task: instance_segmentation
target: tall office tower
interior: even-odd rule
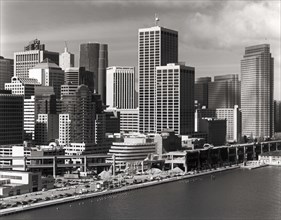
[[[229,75],[216,76],[214,77],[214,81],[208,83],[208,108],[212,109],[221,108],[233,108],[235,104],[236,105],[241,106],[240,95],[241,87],[241,83],[238,78],[238,74],[227,74]]]
[[[8,59],[1,56],[0,57],[0,90],[3,90],[5,85],[5,83],[9,83],[13,75],[14,61],[13,59]]]
[[[66,145],[65,141],[72,143],[80,143],[91,144],[95,142],[95,130],[94,132],[95,124],[95,105],[92,100],[92,94],[88,87],[84,85],[80,85],[74,93],[67,94],[62,96],[62,114],[60,114],[60,122],[59,141],[61,145]],[[67,134],[67,130],[69,130],[69,134]],[[69,139],[65,138],[69,135]],[[64,122],[65,126],[62,126]]]
[[[274,64],[274,59],[271,55],[270,50],[270,44],[263,44],[261,45],[251,46],[245,48],[245,53],[243,58],[241,61],[241,79],[242,83],[241,88],[241,100],[242,122],[242,135],[257,137],[272,137],[274,130],[274,119],[273,94]]]
[[[114,107],[118,109],[131,109],[135,108],[135,68],[133,67],[120,67],[112,66],[114,67],[109,67],[107,68],[106,85],[106,99],[107,103],[106,104],[110,107]]]
[[[226,119],[226,140],[229,142],[239,142],[241,138],[241,111],[238,107],[238,105],[235,105],[234,108],[217,108],[216,110],[216,114],[218,119]]]
[[[56,106],[56,98],[53,87],[41,86],[39,86],[35,88],[35,119],[37,119],[38,114],[55,114],[57,113]]]
[[[53,142],[57,139],[59,138],[59,115],[57,114],[38,114],[38,117],[36,121],[35,128],[35,143],[38,145],[47,145],[51,142]]]
[[[41,85],[38,81],[37,79],[25,78],[20,78],[15,76],[11,78],[11,83],[5,83],[5,90],[11,90],[12,92],[12,94],[23,95],[25,99],[28,99],[32,97],[30,96],[34,96],[35,91],[35,87]]]
[[[47,58],[40,63],[35,66],[31,69],[29,71],[29,78],[33,78],[37,79],[39,83],[43,86],[52,86],[54,89],[55,94],[57,99],[61,99],[61,87],[64,83],[64,71],[56,64],[51,60]]]
[[[86,85],[90,88],[93,75],[92,74],[90,71],[86,71],[84,67],[73,67],[71,68],[67,68],[65,69],[65,73],[64,84],[67,85],[82,85],[82,84]]]
[[[152,132],[156,132],[156,66],[163,66],[169,63],[178,63],[178,32],[176,31],[167,29],[159,26],[155,26],[155,27],[139,29],[138,34],[138,59],[139,81],[139,132],[143,133]]]
[[[11,91],[1,90],[0,91],[0,145],[17,144],[22,144],[23,140],[23,120],[24,122],[23,115],[24,111],[22,110],[24,109],[23,96],[21,95],[17,95],[11,94]]]
[[[92,92],[94,92],[100,94],[103,102],[105,105],[106,101],[106,69],[108,66],[108,44],[90,43],[80,44],[80,67],[85,67],[85,70],[88,71],[92,72],[93,76],[93,81],[90,88]]]
[[[274,131],[277,132],[281,132],[281,101],[274,101]]]
[[[66,46],[64,52],[59,55],[59,65],[63,71],[64,70],[67,68],[75,67],[74,66],[74,54],[73,54],[69,52],[68,53],[68,49]]]
[[[199,108],[200,108],[204,106],[207,108],[208,108],[208,83],[211,82],[211,77],[200,77],[195,80],[194,91],[194,99],[196,103],[196,107]]]
[[[22,78],[29,78],[29,69],[33,68],[35,65],[41,62],[45,59],[47,58],[53,60],[58,66],[59,64],[59,53],[45,50],[45,46],[44,44],[40,44],[40,40],[36,39],[32,41],[25,47],[23,52],[15,52],[14,55],[14,75],[19,77]]]
[[[33,140],[35,136],[34,137],[35,133],[35,96],[31,96],[30,98],[24,99],[24,136],[24,140]]]
[[[165,129],[169,128],[175,131],[176,134],[186,134],[194,132],[194,82],[195,68],[181,65],[172,64],[168,64],[165,66],[160,66],[156,67],[156,108],[157,112],[156,117],[156,123],[157,133],[161,133]]]

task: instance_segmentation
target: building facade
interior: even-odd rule
[[[61,95],[61,87],[64,83],[64,71],[56,64],[51,60],[47,58],[40,63],[35,66],[31,69],[29,71],[29,77],[32,78],[37,79],[39,83],[43,86],[52,86],[54,89],[55,94],[57,99],[60,99]]]
[[[159,26],[155,26],[155,27],[139,29],[138,34],[138,60],[139,82],[139,126],[139,132],[143,133],[152,132],[156,132],[156,66],[163,66],[169,63],[178,63],[178,32],[173,30],[167,29]]]
[[[241,110],[237,107],[239,106],[235,105],[234,108],[217,108],[216,111],[216,115],[218,119],[225,119],[226,121],[226,140],[229,142],[239,142],[241,137]]]
[[[245,53],[243,58],[241,61],[241,100],[242,122],[242,135],[257,137],[272,137],[274,130],[274,111],[273,94],[274,64],[274,60],[270,52],[270,44],[263,44],[261,45],[251,46],[245,48]]]
[[[114,66],[112,67],[108,67],[107,70],[106,75],[107,73],[106,80],[106,97],[107,103],[106,103],[109,107],[121,109],[131,109],[135,108],[135,68],[133,67],[118,67]]]
[[[195,80],[194,91],[194,99],[196,103],[196,107],[199,108],[200,108],[204,106],[207,108],[208,108],[208,83],[211,82],[211,77],[200,77]]]
[[[31,96],[34,96],[35,90],[35,86],[37,86],[41,85],[38,81],[37,79],[25,78],[20,78],[15,76],[11,78],[11,82],[9,83],[5,83],[5,90],[11,90],[12,92],[12,94],[21,95],[26,99],[31,98]]]
[[[51,142],[53,142],[57,139],[59,138],[59,115],[57,114],[38,114],[36,121],[35,128],[35,141],[37,145],[47,145]]]
[[[22,95],[17,95],[11,94],[11,91],[0,90],[0,145],[17,144],[22,144],[23,140],[23,134],[24,114],[24,100]]]
[[[90,43],[80,44],[80,58],[79,65],[80,67],[84,67],[86,71],[90,71],[93,75],[91,84],[89,87],[92,92],[100,94],[103,102],[105,105],[106,101],[106,69],[108,66],[108,44]]]
[[[241,106],[240,96],[241,86],[241,82],[239,81],[238,74],[229,74],[227,75],[215,76],[213,82],[209,82],[208,85],[208,108],[212,109],[223,108],[233,108],[235,104],[236,105]]]
[[[64,52],[59,55],[59,65],[63,71],[64,70],[67,68],[75,67],[74,66],[74,54],[73,54],[69,52],[68,53],[68,49],[66,46]]]
[[[139,118],[139,110],[138,108],[136,109],[119,109],[120,115],[120,132],[126,132],[124,133],[134,132],[138,132],[138,128],[139,128],[138,124]]]
[[[92,94],[88,87],[84,85],[80,85],[82,86],[77,86],[75,93],[66,94],[62,96],[62,111],[60,116],[60,120],[59,141],[62,146],[69,143],[82,143],[91,144],[95,142],[95,105],[92,99]]]
[[[29,78],[29,69],[33,68],[33,67],[47,58],[53,60],[58,66],[59,64],[59,53],[45,50],[45,46],[44,44],[40,44],[40,40],[36,39],[32,41],[25,47],[23,52],[15,52],[14,55],[14,76],[17,76],[21,78]]]
[[[13,74],[14,64],[14,60],[12,59],[8,59],[1,56],[0,57],[0,90],[3,90],[5,86],[5,83],[9,83]]]
[[[156,128],[157,133],[161,133],[164,130],[168,128],[174,130],[176,134],[186,134],[194,132],[194,80],[195,70],[193,67],[189,67],[181,65],[169,64],[165,66],[160,66],[156,67],[156,113]]]

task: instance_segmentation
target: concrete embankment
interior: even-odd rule
[[[190,175],[186,175],[168,178],[169,179],[156,180],[148,182],[126,186],[120,188],[114,189],[112,189],[105,191],[90,193],[68,197],[40,202],[21,206],[3,209],[4,210],[0,210],[0,216],[7,215],[20,212],[38,208],[41,208],[58,204],[71,202],[79,200],[97,197],[105,196],[109,195],[128,191],[156,185],[172,182],[195,177],[212,174],[214,173],[226,171],[236,169],[240,167],[238,166],[231,166],[233,167],[219,168],[215,170],[206,171],[202,171],[199,173],[194,174]]]

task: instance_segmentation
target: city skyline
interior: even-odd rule
[[[196,77],[229,74],[240,74],[240,60],[246,46],[267,43],[271,45],[273,58],[275,57],[274,80],[275,84],[274,99],[281,100],[280,55],[280,1],[195,1],[175,1],[171,2],[165,1],[147,1],[143,2],[131,1],[85,1],[81,2],[71,1],[29,1],[15,2],[1,1],[1,44],[0,51],[1,55],[7,58],[12,58],[14,52],[21,51],[30,40],[37,38],[46,45],[47,50],[60,52],[64,51],[64,41],[67,41],[70,52],[75,54],[75,66],[78,66],[79,56],[79,47],[80,43],[97,42],[108,44],[109,66],[137,66],[137,28],[154,26],[154,14],[157,13],[160,19],[159,25],[179,31],[179,61],[183,61],[196,68]],[[15,19],[15,13],[17,18],[22,19]]]

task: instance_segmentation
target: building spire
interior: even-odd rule
[[[68,52],[68,48],[67,43],[68,42],[64,41],[65,45],[65,52]]]
[[[155,26],[158,26],[158,23],[160,20],[157,14],[155,12]]]

